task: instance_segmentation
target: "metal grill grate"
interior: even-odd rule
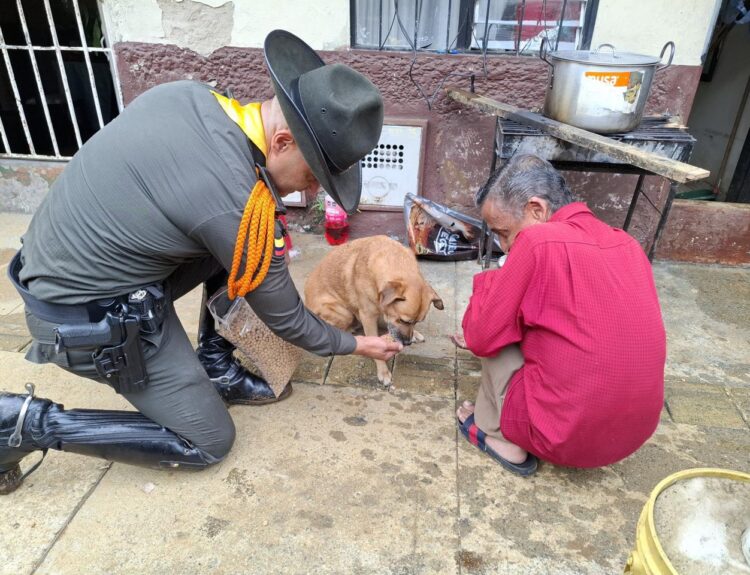
[[[3,0],[4,5],[0,19],[0,138],[0,157],[28,159],[69,159],[86,140],[122,110],[122,99],[113,51],[104,45],[105,29],[96,0],[69,0],[51,5],[50,0],[16,0],[14,7],[11,0]],[[98,38],[102,46],[91,45],[90,39]]]
[[[671,124],[671,116],[648,116],[643,118],[640,124],[632,132],[607,134],[607,137],[617,140],[666,141],[683,142],[692,144],[696,139],[686,131],[686,127]],[[516,122],[512,120],[502,119],[499,122],[502,134],[509,136],[524,136],[529,135],[544,136],[545,134],[539,129]]]

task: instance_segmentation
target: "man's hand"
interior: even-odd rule
[[[402,343],[392,341],[385,336],[381,337],[371,336],[355,336],[357,344],[353,354],[364,356],[374,359],[386,361],[390,359],[403,349]]]

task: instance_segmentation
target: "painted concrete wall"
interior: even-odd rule
[[[260,47],[266,34],[271,30],[281,26],[301,36],[316,49],[330,50],[349,45],[349,0],[278,0],[271,2],[251,0],[102,0],[111,42],[145,42],[174,44],[207,55],[221,46]],[[667,41],[672,40],[677,44],[675,64],[699,65],[721,0],[600,0],[593,40],[593,46],[606,42],[614,44],[618,49],[656,55]]]
[[[747,26],[733,28],[727,38],[711,82],[700,82],[688,124],[692,133],[698,140],[692,158],[692,162],[711,171],[710,183],[715,184],[720,181],[719,188],[723,194],[727,191],[746,136],[750,127],[750,99],[740,110],[742,96],[750,77],[750,31]],[[723,174],[719,172],[737,114],[741,115],[734,142],[732,143]]]
[[[335,49],[348,44],[348,0],[320,0],[316,2],[279,0],[260,13],[254,25],[250,24],[248,7],[260,1],[236,0],[232,2],[181,0],[102,0],[111,40],[115,47],[126,104],[149,87],[172,80],[192,78],[222,87],[232,87],[236,96],[243,100],[268,98],[272,93],[260,46],[267,31],[282,23],[319,49],[334,48],[321,54],[326,61],[346,63],[368,75],[383,92],[388,116],[427,120],[427,145],[422,192],[427,197],[470,212],[473,192],[487,179],[493,147],[494,120],[438,96],[430,111],[407,75],[412,61],[409,53]],[[481,59],[475,55],[420,54],[413,71],[415,79],[426,92],[431,94],[449,72],[477,71],[476,91],[520,107],[536,109],[543,103],[547,66],[537,58],[506,56],[488,57],[488,80],[481,77]],[[657,54],[671,30],[680,30],[680,38],[695,38],[696,54],[701,53],[712,22],[713,0],[684,0],[685,4],[704,7],[705,22],[685,18],[686,26],[673,16],[657,25],[652,21],[661,11],[662,4],[675,6],[674,0],[601,0],[598,18],[602,31],[598,41],[613,41],[620,49]],[[646,113],[689,114],[700,74],[699,55],[688,58],[678,42],[678,62],[688,60],[692,65],[677,65],[656,76]],[[631,175],[570,174],[569,179],[580,198],[588,202],[598,215],[613,225],[621,226],[636,177]],[[375,228],[384,233],[403,233],[402,214],[367,212],[352,219],[352,235],[367,235]],[[644,202],[640,202],[631,231],[647,245],[658,215]],[[647,191],[658,204],[665,188],[658,178],[647,178]],[[656,30],[659,34],[652,39],[653,51],[633,30]],[[468,78],[456,76],[452,81],[468,89]],[[617,23],[635,22],[636,26],[617,27]],[[632,7],[624,14],[620,4]]]
[[[602,43],[611,43],[619,50],[651,55],[658,55],[667,41],[674,41],[676,46],[674,63],[684,65],[700,65],[721,4],[721,0],[599,0],[596,23],[592,40],[592,48]]]
[[[427,121],[426,150],[421,193],[428,198],[468,212],[473,210],[473,194],[488,178],[492,156],[495,119],[452,102],[441,91],[429,110],[408,75],[412,59],[410,53],[357,50],[321,52],[324,61],[345,63],[367,75],[383,93],[387,116]],[[268,98],[272,92],[261,49],[224,47],[205,58],[191,51],[171,46],[136,43],[122,43],[115,46],[125,103],[156,84],[188,77],[211,83],[221,88],[231,87],[236,97],[244,101]],[[421,53],[412,70],[412,76],[426,93],[432,94],[449,73],[464,73],[468,70],[477,70],[476,91],[526,109],[540,108],[544,100],[548,66],[538,58],[504,56],[487,59],[489,79],[481,76],[481,57],[474,55],[449,56]],[[637,177],[632,175],[570,174],[570,180],[579,195],[609,224],[622,226]],[[655,80],[646,108],[648,114],[671,113],[685,116],[690,109],[700,70],[694,66],[675,66],[660,73]],[[403,234],[403,219],[401,213],[379,214],[368,212],[352,219],[352,234],[371,234],[373,228],[385,233]],[[646,244],[653,233],[658,214],[645,202],[640,202],[631,231]],[[665,188],[659,178],[647,178],[646,185],[651,198],[658,204]],[[469,78],[455,76],[452,82],[468,90]]]
[[[261,47],[265,37],[271,30],[282,27],[302,37],[316,49],[329,50],[349,46],[349,0],[279,0],[263,2],[256,0],[101,0],[107,31],[111,44],[127,41],[172,44],[193,50],[205,56],[223,46]]]
[[[16,212],[30,214],[34,213],[54,182],[66,166],[66,162],[48,161],[34,161],[1,159],[0,164],[0,212]]]

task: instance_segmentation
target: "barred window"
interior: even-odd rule
[[[445,52],[462,52],[476,50],[523,53],[537,52],[544,37],[552,49],[585,49],[589,47],[598,0],[351,0],[351,43],[354,48],[409,50]]]
[[[0,14],[0,157],[36,159],[66,159],[72,156],[86,140],[117,115],[122,108],[122,101],[113,54],[107,42],[98,0],[3,0]]]

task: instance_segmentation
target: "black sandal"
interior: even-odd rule
[[[508,461],[486,444],[486,435],[474,422],[474,414],[472,414],[462,423],[457,419],[460,431],[469,442],[487,454],[502,465],[506,469],[523,477],[530,476],[536,472],[538,465],[538,458],[529,452],[526,459],[523,463],[518,464]]]

